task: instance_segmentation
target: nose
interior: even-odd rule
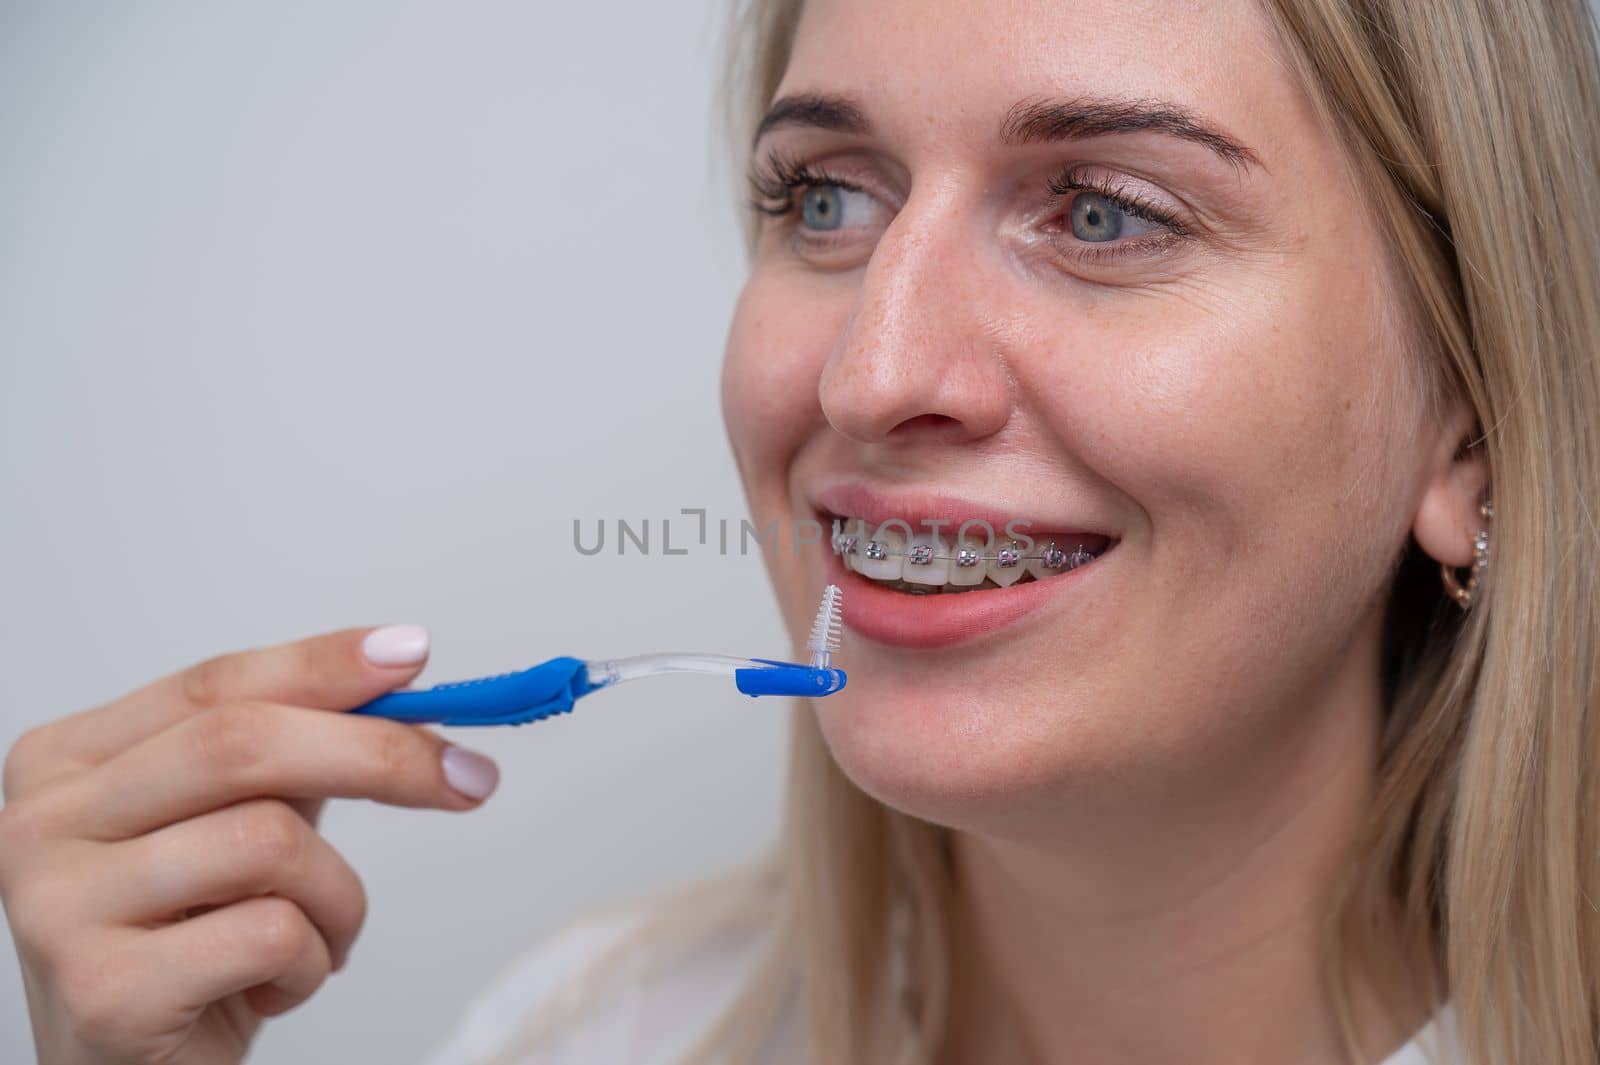
[[[985,275],[983,247],[955,206],[930,201],[915,208],[909,199],[880,237],[863,272],[855,307],[824,367],[819,387],[821,408],[831,425],[844,436],[865,443],[967,443],[995,434],[1008,422],[1013,403],[999,320],[1000,279]]]

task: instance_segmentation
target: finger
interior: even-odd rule
[[[137,986],[163,989],[181,1008],[197,1010],[228,996],[267,984],[276,991],[266,998],[281,1012],[311,997],[332,970],[327,944],[307,917],[294,902],[272,895],[239,901],[141,935],[125,947],[133,956],[127,967],[144,978]]]
[[[215,706],[245,700],[263,700],[326,710],[346,710],[362,704],[411,680],[424,666],[430,645],[427,631],[417,625],[351,628],[287,643],[219,655],[152,682],[108,704],[72,715],[55,724],[60,751],[87,765],[98,765],[135,743]]]
[[[296,902],[327,943],[335,968],[341,968],[366,916],[366,895],[358,875],[338,851],[285,802],[257,798],[167,826],[152,833],[105,846],[97,859],[97,874],[86,888],[89,912],[115,923],[144,925],[202,906],[215,907],[267,893]]]
[[[271,895],[242,901],[156,930],[110,929],[58,960],[53,973],[63,1007],[79,1036],[126,1059],[129,1048],[170,1042],[173,1034],[189,1030],[207,1008],[238,993],[265,986],[276,988],[272,997],[302,1002],[318,988],[330,970],[326,945],[304,914],[292,902]]]
[[[239,703],[206,712],[151,737],[94,770],[65,780],[39,798],[50,805],[47,816],[62,834],[97,840],[125,839],[247,799],[265,797],[299,800],[317,797],[365,798],[403,807],[463,810],[476,807],[494,786],[496,773],[492,761],[457,747],[451,765],[465,761],[488,776],[476,799],[453,788],[445,775],[443,755],[452,745],[428,730],[383,718],[345,715],[269,703]]]

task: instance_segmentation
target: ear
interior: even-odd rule
[[[1476,533],[1488,525],[1478,508],[1487,495],[1488,471],[1482,446],[1465,449],[1475,438],[1476,420],[1466,400],[1462,398],[1455,403],[1438,438],[1435,460],[1413,523],[1413,534],[1424,551],[1437,561],[1456,567],[1466,567],[1473,562],[1473,541]]]

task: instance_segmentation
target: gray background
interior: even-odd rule
[[[205,656],[352,625],[411,620],[431,627],[435,649],[422,683],[507,671],[562,653],[602,656],[675,648],[769,655],[787,647],[758,558],[659,555],[660,520],[697,505],[736,523],[745,511],[717,409],[717,366],[743,267],[734,215],[741,192],[718,155],[711,110],[722,4],[286,2],[91,4],[0,2],[0,749],[28,727],[97,703]],[[466,816],[336,800],[324,830],[364,877],[372,908],[350,964],[303,1007],[265,1026],[253,1062],[415,1061],[498,968],[544,931],[586,909],[749,857],[777,828],[787,704],[751,701],[713,678],[670,678],[594,697],[568,717],[522,729],[447,730],[501,762],[502,789]],[[652,519],[652,557],[580,557],[572,546],[572,520]],[[32,1060],[23,994],[7,938],[0,961],[0,1062]]]

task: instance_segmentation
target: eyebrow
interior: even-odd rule
[[[1009,109],[999,127],[999,143],[1016,146],[1137,132],[1162,133],[1203,146],[1237,169],[1261,164],[1254,151],[1181,105],[1155,100],[1142,100],[1097,96],[1080,96],[1069,98],[1035,98],[1018,102]],[[757,126],[752,147],[767,133],[780,128],[801,127],[862,135],[869,134],[872,128],[861,106],[847,96],[807,93],[782,97],[775,101]]]

